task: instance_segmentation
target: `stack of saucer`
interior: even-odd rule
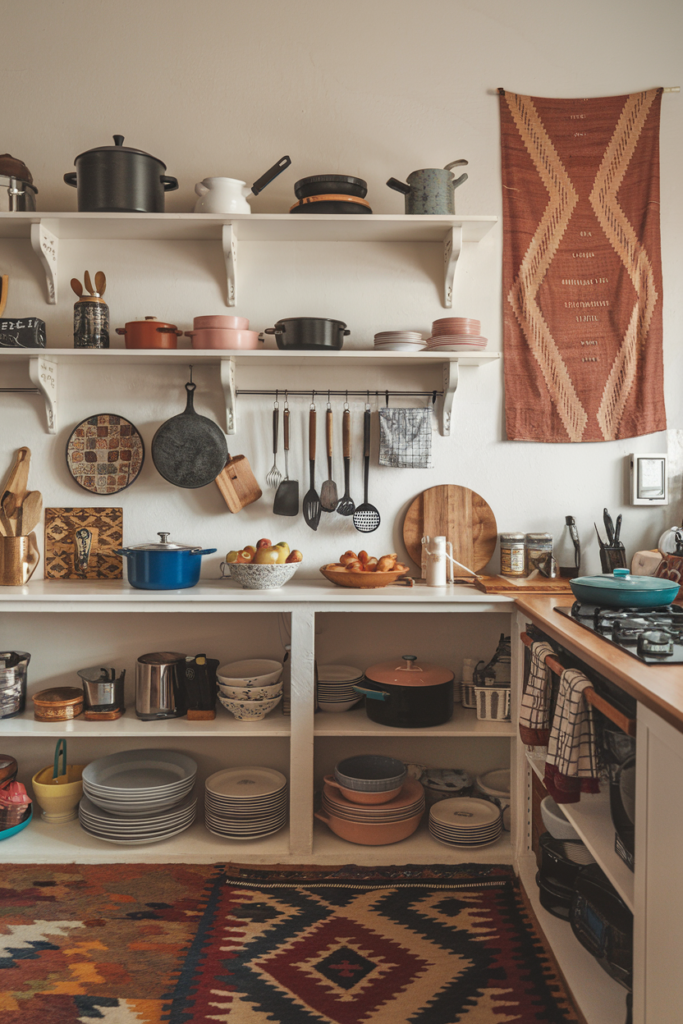
[[[274,834],[287,823],[287,778],[275,769],[260,767],[239,767],[220,770],[207,778],[205,785],[205,825],[212,834],[236,840],[246,841],[260,839]]]
[[[380,332],[374,336],[374,348],[378,351],[411,352],[415,352],[423,350],[425,346],[422,334],[414,331],[387,331]]]
[[[429,829],[433,837],[445,845],[472,848],[488,845],[497,841],[502,833],[502,816],[499,808],[488,801],[466,797],[458,797],[438,802],[430,808]]]
[[[481,322],[470,318],[452,317],[438,319],[432,323],[432,335],[427,341],[427,349],[433,351],[479,351],[485,349],[487,345],[487,339],[481,336]]]
[[[320,710],[326,712],[344,712],[356,705],[363,697],[353,690],[353,685],[360,685],[363,679],[363,672],[355,667],[343,665],[323,665],[317,667],[317,705]]]

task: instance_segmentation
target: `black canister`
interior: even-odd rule
[[[166,165],[146,152],[123,146],[124,137],[117,134],[114,138],[115,145],[95,148],[80,154],[74,161],[77,171],[64,174],[64,182],[78,190],[78,212],[108,212],[163,213],[165,206],[165,192],[178,189],[178,182],[176,178],[165,175]]]
[[[74,348],[86,348],[109,349],[109,308],[103,301],[90,298],[86,298],[74,303]]]

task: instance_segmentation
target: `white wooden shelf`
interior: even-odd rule
[[[384,846],[365,846],[345,841],[337,836],[322,822],[317,819],[314,829],[313,858],[316,864],[361,864],[365,865],[485,863],[490,864],[511,864],[514,858],[509,833],[505,832],[497,842],[480,848],[458,848],[438,842],[431,835],[428,828],[428,809],[419,827],[414,834],[401,842]]]
[[[82,716],[68,722],[39,722],[34,719],[30,694],[27,700],[27,710],[14,718],[0,719],[0,737],[24,737],[29,738],[62,737],[73,739],[97,737],[115,740],[126,738],[145,739],[151,737],[158,739],[200,737],[204,738],[227,737],[234,739],[249,737],[290,737],[290,718],[283,715],[279,706],[263,719],[255,722],[239,721],[219,705],[216,710],[216,719],[208,721],[190,721],[186,717],[154,721],[143,721],[137,718],[133,707],[128,707],[122,718],[112,721],[88,721]]]
[[[314,721],[314,731],[316,736],[380,737],[400,735],[403,740],[413,737],[456,737],[461,738],[508,737],[513,738],[517,732],[511,722],[498,722],[477,720],[476,711],[465,709],[456,704],[453,718],[448,722],[434,727],[409,729],[392,727],[375,723],[368,718],[364,707],[360,707],[341,713],[317,712]]]
[[[537,866],[534,855],[525,855],[519,859],[519,872],[521,880],[536,917],[568,986],[588,1024],[623,1024],[626,1016],[626,990],[606,974],[597,962],[575,937],[568,922],[551,915],[540,903],[539,891],[535,881]]]
[[[634,911],[634,875],[615,851],[615,831],[611,817],[608,792],[605,787],[602,793],[596,794],[582,793],[579,803],[561,805],[563,812],[610,881],[632,912]],[[527,758],[533,769],[542,781],[544,776],[544,762],[527,754]]]
[[[30,379],[42,395],[45,402],[48,434],[58,431],[59,389],[59,367],[79,366],[99,369],[103,366],[110,368],[127,365],[156,367],[206,365],[218,367],[225,405],[225,428],[228,435],[235,434],[237,427],[237,372],[240,367],[269,366],[284,369],[302,367],[344,367],[395,366],[409,369],[416,366],[431,366],[441,371],[440,431],[443,436],[450,436],[453,404],[459,381],[459,366],[475,367],[497,362],[502,355],[497,352],[446,353],[428,352],[408,353],[378,352],[372,349],[348,349],[337,352],[304,351],[292,352],[270,349],[236,353],[225,350],[202,350],[187,348],[172,350],[135,350],[120,348],[95,350],[54,347],[43,349],[0,349],[0,365],[19,362],[26,363]]]
[[[146,214],[34,212],[0,214],[0,238],[29,238],[45,274],[48,303],[56,303],[58,295],[59,240],[86,239],[111,239],[178,241],[196,240],[221,242],[226,268],[226,304],[233,307],[236,303],[238,242],[435,242],[442,245],[444,260],[444,307],[451,308],[455,272],[463,243],[480,241],[498,220],[496,216],[353,215],[236,214],[230,216],[211,214]]]

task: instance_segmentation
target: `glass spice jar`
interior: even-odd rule
[[[553,538],[551,534],[543,532],[526,534],[526,571],[527,575],[538,568],[544,575],[551,576]]]
[[[523,577],[527,575],[525,549],[525,537],[523,533],[510,532],[500,534],[501,575],[513,577]]]

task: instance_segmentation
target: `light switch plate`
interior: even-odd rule
[[[630,456],[631,503],[635,505],[668,505],[668,456],[664,453],[635,453]]]

